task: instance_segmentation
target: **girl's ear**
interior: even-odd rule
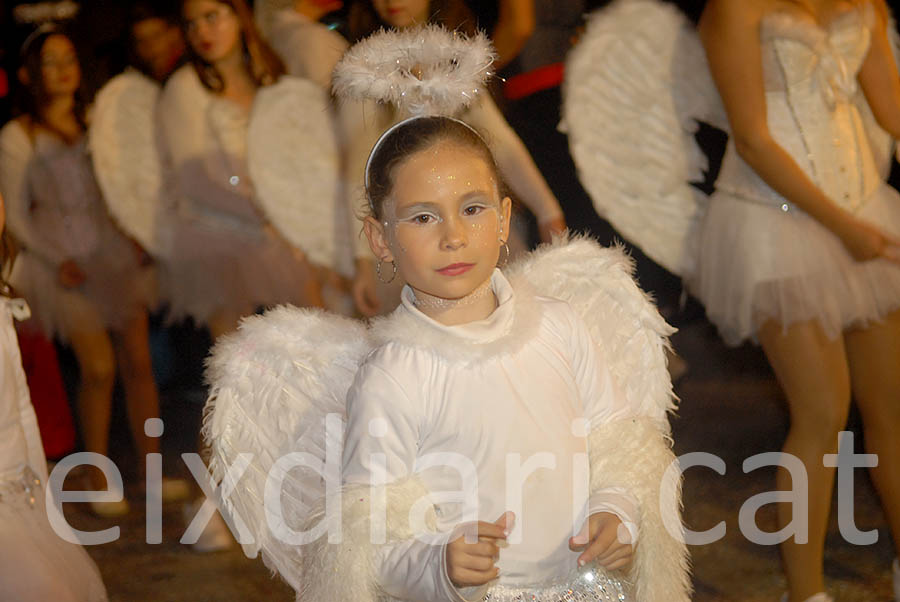
[[[510,226],[512,202],[509,196],[502,198],[500,205],[500,214],[501,234],[500,239],[503,243],[508,242],[510,234]]]
[[[25,66],[21,66],[17,71],[17,77],[20,83],[24,86],[30,86],[30,78],[27,70]]]
[[[386,262],[390,262],[394,260],[389,244],[385,225],[372,216],[365,217],[363,228],[369,243],[369,246],[376,258]]]

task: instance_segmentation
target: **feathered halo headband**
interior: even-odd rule
[[[429,116],[441,116],[454,119],[474,131],[469,125],[452,117],[475,102],[486,81],[493,73],[491,68],[496,56],[488,39],[482,32],[470,37],[434,24],[420,27],[402,30],[382,30],[354,45],[344,56],[335,69],[333,75],[333,92],[342,100],[372,100],[397,107],[401,112],[411,116],[394,125],[382,134],[370,153],[365,167],[365,184],[368,192],[370,180],[369,172],[372,159],[386,138],[403,125],[418,118]]]

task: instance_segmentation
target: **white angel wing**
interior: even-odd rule
[[[570,240],[557,240],[551,245],[542,246],[508,268],[509,279],[525,279],[540,294],[567,301],[583,319],[590,329],[592,337],[610,361],[610,370],[624,394],[641,415],[651,417],[668,433],[667,413],[675,408],[671,382],[666,366],[667,337],[675,332],[660,315],[652,302],[633,280],[634,263],[621,248],[604,248],[591,239],[578,237]]]
[[[339,202],[339,177],[340,161],[335,129],[327,94],[318,86],[306,80],[285,75],[278,83],[261,89],[254,103],[248,130],[247,151],[249,172],[255,188],[259,205],[287,240],[305,253],[313,262],[349,276],[353,273],[350,222],[342,213],[344,203]]]
[[[600,215],[607,219],[623,236],[638,245],[648,256],[676,274],[690,273],[694,256],[689,246],[690,235],[704,209],[707,197],[688,182],[701,179],[708,162],[694,139],[698,119],[727,130],[727,118],[707,66],[704,51],[692,24],[676,7],[656,0],[620,0],[592,14],[583,38],[570,54],[566,64],[562,128],[568,132],[571,151],[582,181]]]
[[[307,469],[280,470],[276,463],[289,454],[304,453],[318,462],[327,463],[326,449],[335,450],[339,467],[342,441],[343,426],[326,441],[326,417],[332,413],[345,418],[345,396],[361,362],[371,347],[362,322],[315,311],[282,306],[259,316],[244,318],[237,332],[218,341],[208,364],[207,376],[212,388],[204,415],[203,434],[210,447],[209,469],[218,483],[235,463],[242,462],[242,454],[250,454],[252,459],[233,492],[221,504],[222,510],[247,525],[254,541],[243,544],[245,553],[252,558],[261,550],[265,564],[278,573],[298,592],[301,585],[300,549],[284,540],[267,516],[266,486],[271,487],[272,479],[283,477],[278,509],[288,529],[298,530],[308,516],[311,506],[325,494],[325,481],[320,473]]]
[[[89,142],[96,176],[112,216],[124,231],[135,239],[150,253],[158,256],[166,251],[162,235],[166,230],[163,223],[171,213],[166,200],[162,163],[158,152],[156,110],[161,89],[157,83],[136,71],[127,71],[114,78],[101,89],[96,98],[89,134]]]

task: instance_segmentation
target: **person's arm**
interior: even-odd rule
[[[414,477],[413,472],[420,435],[419,430],[422,412],[393,376],[379,366],[368,364],[363,366],[348,394],[347,412],[348,416],[343,457],[342,479],[345,485],[363,486],[399,483]],[[386,534],[388,542],[373,548],[377,584],[379,589],[395,598],[425,602],[463,601],[468,599],[450,582],[445,555],[452,532],[436,535],[426,542],[416,538],[408,538],[392,542],[391,533]],[[392,508],[407,515],[408,508]],[[408,522],[406,515],[394,518]],[[393,511],[389,502],[387,512]],[[388,525],[394,520],[389,516]]]
[[[10,232],[21,247],[29,253],[42,259],[52,266],[57,267],[67,259],[59,249],[49,244],[34,227],[30,214],[30,204],[27,174],[29,165],[34,153],[34,148],[25,127],[18,120],[5,125],[0,133],[0,192],[6,201],[7,224]]]
[[[341,2],[329,2],[322,5],[310,0],[306,0],[295,7],[298,16],[289,22],[276,24],[272,30],[270,41],[285,61],[291,75],[305,78],[321,86],[325,91],[330,91],[332,71],[350,45],[340,34],[318,21],[322,16],[340,8]],[[308,10],[301,10],[304,6]]]
[[[498,20],[492,35],[492,41],[497,53],[497,59],[494,64],[496,69],[501,69],[515,59],[533,33],[535,28],[536,22],[534,0],[499,0],[499,13]]]
[[[570,307],[563,323],[569,330],[572,367],[578,389],[583,401],[583,413],[589,424],[587,435],[590,470],[588,523],[582,527],[582,535],[589,534],[590,543],[579,546],[575,538],[569,542],[572,549],[588,555],[607,568],[627,571],[628,578],[636,587],[636,599],[688,602],[690,587],[687,566],[687,549],[681,538],[679,473],[670,469],[677,466],[664,421],[641,414],[618,387],[611,371],[639,368],[619,365],[612,366],[591,337],[587,325]]]
[[[553,234],[561,233],[565,228],[564,216],[558,201],[544,178],[538,169],[524,144],[503,116],[499,109],[487,93],[483,91],[478,101],[465,113],[465,120],[479,131],[484,132],[502,176],[518,199],[536,216],[543,241],[548,243]]]
[[[766,8],[763,3],[740,0],[710,0],[701,18],[699,30],[713,77],[725,107],[737,153],[771,188],[811,216],[836,235],[855,258],[862,261],[882,256],[891,257],[897,243],[877,228],[858,219],[830,199],[801,168],[787,151],[775,141],[768,126],[759,29]]]
[[[872,31],[871,46],[858,76],[859,81],[868,103],[879,125],[896,140],[900,140],[900,76],[891,47],[891,43],[888,35],[889,17],[888,9],[883,0],[873,0],[877,15],[876,24]]]
[[[352,291],[356,307],[364,316],[373,317],[380,309],[375,280],[374,259],[366,238],[363,234],[361,217],[370,213],[365,191],[365,167],[370,151],[378,139],[384,119],[382,111],[374,101],[364,102],[348,101],[340,104],[336,110],[342,150],[342,188],[352,235],[355,261],[355,270]]]

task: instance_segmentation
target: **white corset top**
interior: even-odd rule
[[[872,5],[866,2],[844,13],[825,26],[792,14],[776,12],[764,17],[760,28],[762,61],[766,95],[768,125],[773,138],[787,151],[814,182],[834,201],[849,211],[856,211],[879,185],[880,180],[857,105],[865,100],[858,86],[857,76],[868,52],[875,15]],[[739,197],[779,207],[786,212],[794,208],[764,182],[737,156],[733,144],[729,144],[717,187],[721,190]]]

